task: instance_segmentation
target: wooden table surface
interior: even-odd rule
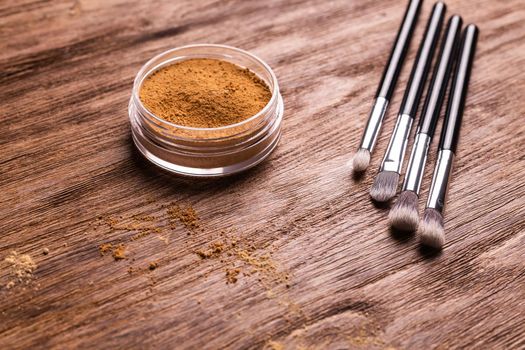
[[[432,3],[427,0],[369,172],[360,181],[352,178],[346,163],[358,145],[374,93],[406,5],[404,1],[310,1],[288,0],[262,1],[96,1],[5,1],[0,2],[0,194],[0,348],[186,349],[249,348],[298,349],[512,349],[525,348],[525,3],[521,0],[497,1],[448,0],[448,13],[460,13],[466,23],[475,22],[481,31],[446,215],[447,244],[441,254],[421,249],[416,237],[392,233],[387,226],[388,208],[376,208],[369,200],[368,191],[392,129],[403,91]],[[266,162],[243,174],[217,181],[189,181],[161,173],[139,156],[131,143],[127,107],[134,76],[145,61],[166,49],[192,43],[222,43],[252,51],[267,61],[277,74],[285,102],[285,117],[281,144]],[[13,252],[30,255],[38,267],[19,282],[6,258]],[[199,217],[198,229],[169,215],[192,206]],[[114,261],[110,251],[101,255],[100,244],[123,245],[125,259]],[[431,173],[429,166],[423,185],[421,207],[427,197]],[[435,163],[435,142],[429,164]]]

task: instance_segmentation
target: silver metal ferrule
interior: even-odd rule
[[[413,118],[406,114],[399,115],[385,155],[381,164],[380,171],[390,171],[400,173],[407,144],[413,122]]]
[[[388,105],[388,100],[383,97],[378,97],[375,101],[372,109],[370,112],[367,124],[361,142],[360,148],[366,149],[370,152],[372,152],[376,143]]]
[[[403,186],[403,191],[411,191],[418,195],[419,193],[422,181],[431,139],[429,135],[422,133],[416,135],[411,154]]]
[[[442,212],[444,207],[447,191],[451,176],[454,157],[454,153],[450,150],[440,150],[438,156],[427,203],[427,208],[432,208]]]

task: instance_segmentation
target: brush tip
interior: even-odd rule
[[[420,225],[418,230],[420,241],[423,245],[429,246],[438,249],[442,249],[445,242],[445,237],[443,221],[443,217],[440,212],[432,208],[426,208],[423,219]]]
[[[352,168],[354,172],[358,173],[363,172],[368,168],[370,161],[370,151],[366,149],[362,148],[360,148],[356,153],[353,158],[352,161]]]
[[[395,172],[387,171],[382,171],[376,177],[370,191],[370,195],[372,199],[378,202],[387,202],[395,196],[399,179],[399,174]]]
[[[389,220],[391,227],[402,231],[415,232],[419,224],[418,203],[418,195],[412,191],[403,191],[389,213]]]

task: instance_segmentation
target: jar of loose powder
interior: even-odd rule
[[[129,105],[129,115],[133,140],[137,148],[148,160],[167,171],[183,175],[198,177],[210,177],[234,174],[252,167],[264,160],[276,147],[280,139],[283,114],[283,102],[275,75],[269,66],[257,57],[245,51],[230,46],[201,44],[181,47],[164,52],[147,62],[136,76]]]

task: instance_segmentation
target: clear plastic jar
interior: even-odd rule
[[[283,114],[283,102],[275,75],[267,64],[255,56],[245,51],[232,47],[221,45],[200,44],[181,47],[166,51],[153,58],[144,65],[136,76],[128,109],[133,139],[137,148],[148,160],[167,171],[187,176],[202,177],[212,177],[229,175],[251,168],[265,159],[276,147],[280,139]],[[266,82],[272,92],[272,97],[266,106],[258,113],[239,123],[216,128],[199,128],[177,125],[158,117],[147,110],[139,99],[139,93],[145,78],[162,67],[190,58],[208,58],[224,60],[249,69]]]

